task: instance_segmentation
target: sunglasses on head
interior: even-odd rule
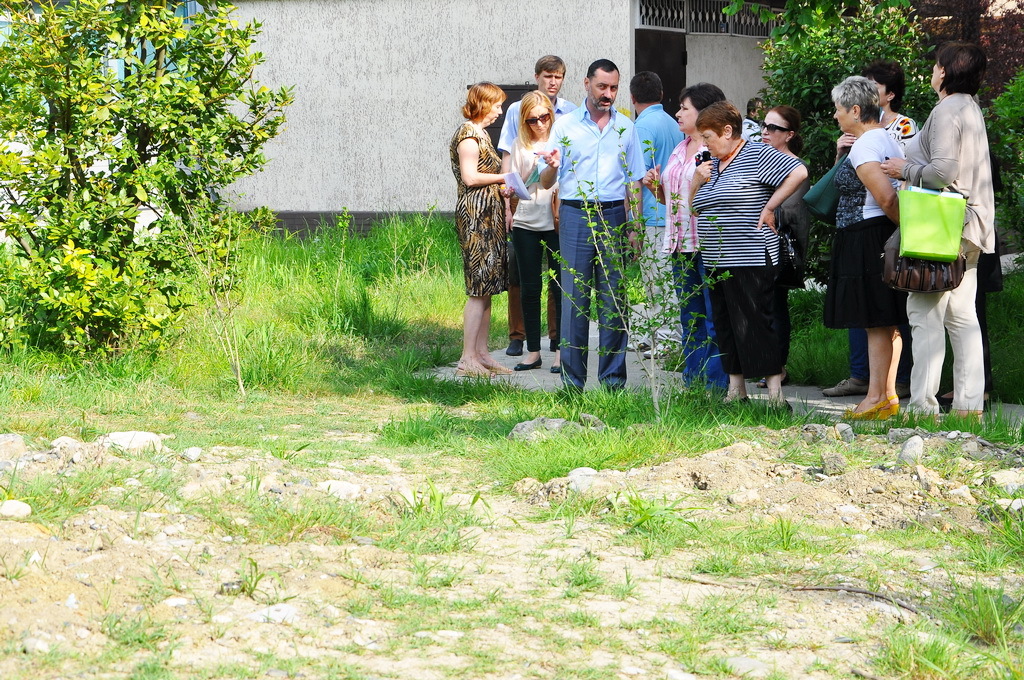
[[[765,123],[763,126],[764,129],[770,132],[788,132],[792,130],[784,127],[769,123]]]
[[[527,118],[525,122],[529,125],[535,125],[539,122],[546,123],[550,120],[551,117],[549,113],[546,113],[538,117],[531,118]]]

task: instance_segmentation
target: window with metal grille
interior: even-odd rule
[[[730,0],[638,0],[639,27],[667,29],[683,31],[692,34],[726,34],[742,36],[767,38],[778,22],[761,22],[760,15],[762,10],[769,8],[765,5],[746,3],[739,13],[732,16],[726,15],[724,9],[730,5]]]
[[[644,27],[687,30],[686,21],[686,0],[640,0],[639,4],[640,20],[639,26]]]

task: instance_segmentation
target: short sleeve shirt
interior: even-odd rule
[[[734,267],[765,266],[766,253],[772,264],[778,264],[778,238],[773,231],[758,224],[761,213],[774,192],[800,163],[799,159],[780,152],[765,143],[747,141],[723,172],[719,172],[719,160],[715,158],[710,180],[700,188],[694,198],[692,206],[697,215],[701,250],[705,264],[715,267]]]
[[[840,195],[836,222],[837,228],[843,228],[864,220],[884,215],[883,211],[874,197],[867,189],[857,174],[856,169],[865,163],[874,162],[882,163],[886,158],[904,158],[904,153],[899,144],[882,128],[877,128],[861,134],[852,147],[848,157],[836,172],[835,183]],[[894,188],[899,188],[900,181],[895,179],[890,181]]]

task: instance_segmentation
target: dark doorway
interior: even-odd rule
[[[653,71],[661,77],[664,89],[663,105],[667,114],[674,116],[679,107],[678,96],[682,89],[686,87],[686,34],[681,32],[649,29],[635,29],[635,72],[644,71]]]

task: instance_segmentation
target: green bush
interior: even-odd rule
[[[992,153],[1001,164],[1003,188],[996,198],[997,222],[1003,237],[1014,243],[1018,248],[1024,245],[1020,226],[1024,221],[1024,71],[1020,71],[1007,85],[1003,93],[993,101],[991,111],[995,118],[990,117],[989,133]]]
[[[893,60],[904,68],[907,78],[906,96],[901,111],[922,125],[936,99],[930,87],[931,63],[922,58],[924,34],[908,8],[888,8],[864,2],[856,14],[829,20],[823,11],[817,10],[802,15],[808,23],[799,34],[790,33],[765,42],[766,85],[764,95],[768,106],[789,105],[799,110],[803,118],[802,135],[806,143],[802,154],[809,164],[812,183],[821,177],[834,163],[836,141],[841,133],[833,117],[832,88],[848,76],[859,74],[862,68],[875,59]],[[808,264],[810,275],[821,283],[826,279],[833,226],[816,221],[812,227]]]
[[[11,239],[3,255],[6,266],[0,274],[0,310],[8,319],[0,329],[0,345],[24,344],[77,353],[114,349],[139,341],[156,341],[175,326],[189,302],[190,259],[178,228],[196,203],[220,204],[216,192],[240,177],[258,170],[265,162],[260,148],[278,132],[291,93],[286,89],[271,91],[252,81],[252,73],[263,57],[250,50],[260,25],[233,23],[230,5],[211,5],[206,11],[186,19],[175,15],[174,5],[133,1],[79,0],[68,3],[2,3],[10,22],[0,53],[0,182],[5,188],[0,226]],[[218,219],[190,220],[199,247],[228,258],[218,243],[222,235]],[[147,227],[139,219],[146,213],[158,219]]]

